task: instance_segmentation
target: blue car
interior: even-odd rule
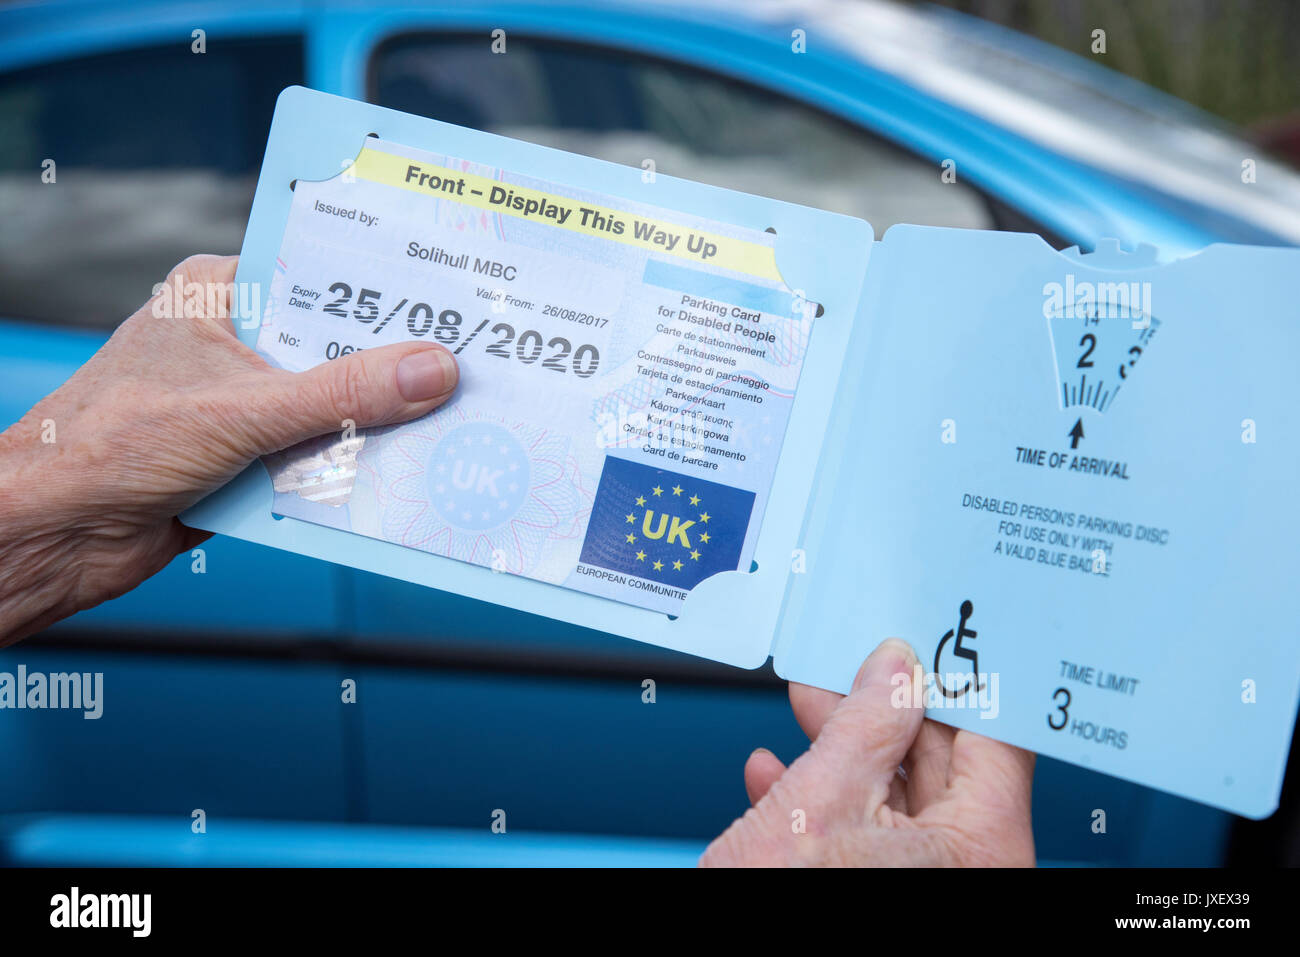
[[[1109,237],[1138,254],[1174,258],[1217,241],[1282,245],[1300,243],[1300,178],[1195,109],[1085,60],[949,11],[881,3],[555,2],[124,2],[61,1],[0,6],[0,427],[9,425],[83,363],[179,260],[194,252],[238,253],[276,95],[292,83],[657,171],[864,217],[881,233],[896,222],[1035,232],[1056,247],[1090,250]],[[212,539],[201,564],[184,555],[144,586],[0,654],[0,670],[103,672],[103,714],[0,711],[0,861],[19,864],[687,864],[747,806],[740,767],[758,744],[789,761],[807,746],[772,670],[743,672],[483,603],[233,540]],[[1038,853],[1043,863],[1218,864],[1259,838],[1230,815],[1128,783],[1040,758],[1033,805]],[[1107,832],[1093,832],[1095,808],[1106,809]],[[644,679],[656,680],[655,703],[642,702]],[[340,701],[346,681],[355,681],[356,703]],[[510,838],[492,833],[503,811]]]

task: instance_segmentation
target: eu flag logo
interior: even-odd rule
[[[612,457],[606,456],[580,558],[583,563],[688,590],[698,582],[718,572],[737,570],[755,498],[755,493]]]

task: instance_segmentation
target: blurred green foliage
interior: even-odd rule
[[[939,4],[1032,35],[1134,77],[1239,125],[1266,125],[1300,111],[1300,3],[1295,0],[935,0]],[[1106,54],[1092,54],[1092,31],[1106,30]]]

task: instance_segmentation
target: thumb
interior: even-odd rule
[[[919,662],[910,646],[892,637],[876,648],[860,668],[849,695],[842,700],[827,720],[815,743],[818,753],[825,752],[835,766],[847,769],[872,796],[871,810],[888,801],[891,784],[923,722],[924,706]]]
[[[359,428],[403,422],[424,415],[448,400],[459,379],[456,361],[443,346],[427,343],[401,343],[377,348],[361,350],[298,373],[279,370],[266,377],[252,406],[255,423],[255,455],[268,454],[343,427],[349,420]]]

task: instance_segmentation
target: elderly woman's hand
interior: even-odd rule
[[[234,336],[228,314],[236,257],[195,256],[175,268],[194,297],[170,310],[176,317],[160,318],[153,299],[125,321],[108,342],[66,383],[0,436],[0,646],[131,589],[208,536],[181,525],[176,515],[235,476],[255,458],[332,431],[400,422],[426,414],[449,398],[459,375],[450,352],[433,344],[406,343],[365,350],[297,374],[271,368]]]
[[[977,866],[1029,866],[1035,862],[1030,817],[1030,795],[1034,762],[1033,753],[924,719],[917,658],[905,643],[891,639],[879,646],[863,665],[848,696],[791,683],[790,694],[796,717],[813,742],[809,750],[787,768],[770,752],[760,749],[751,755],[745,767],[745,785],[754,806],[708,847],[702,865]]]

